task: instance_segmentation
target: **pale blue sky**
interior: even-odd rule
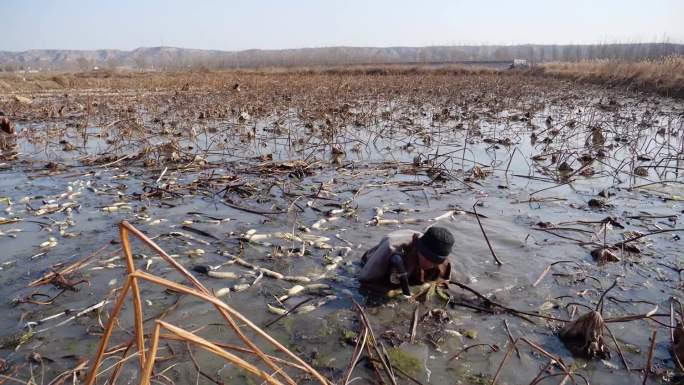
[[[173,46],[189,48],[240,50],[253,48],[270,49],[333,46],[405,46],[483,44],[641,42],[663,41],[667,37],[672,42],[684,42],[684,0],[500,0],[449,1],[445,0],[366,0],[293,0],[235,1],[201,0],[187,1],[171,0],[0,0],[1,31],[0,50],[53,49],[89,49],[106,48],[131,49],[143,46]]]

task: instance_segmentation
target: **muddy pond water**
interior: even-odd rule
[[[216,278],[197,273],[198,279],[256,324],[263,326],[278,317],[271,308],[289,309],[308,299],[289,315],[268,326],[266,331],[335,382],[343,377],[361,328],[353,300],[361,304],[393,363],[413,378],[397,374],[399,383],[490,384],[511,343],[504,322],[513,338],[524,337],[563,361],[575,374],[576,383],[609,384],[641,383],[653,330],[657,330],[650,383],[672,382],[676,366],[671,357],[670,308],[682,297],[682,227],[684,103],[666,98],[591,93],[579,104],[547,99],[497,111],[476,104],[447,107],[395,101],[373,105],[372,119],[362,124],[336,124],[335,118],[305,119],[294,109],[278,116],[253,118],[247,115],[193,122],[179,136],[157,124],[155,112],[139,110],[140,125],[150,129],[135,133],[123,123],[91,124],[85,129],[66,123],[28,119],[17,122],[17,155],[0,163],[0,248],[0,353],[7,375],[44,385],[94,355],[107,315],[126,276],[116,225],[125,219],[145,233],[188,269],[201,265],[236,274],[231,278]],[[450,258],[457,279],[495,302],[523,311],[571,321],[596,306],[602,293],[618,280],[604,301],[603,319],[651,313],[651,318],[607,323],[624,356],[606,334],[611,359],[591,360],[573,357],[556,335],[564,322],[510,314],[452,285],[449,301],[434,295],[419,303],[366,297],[356,281],[360,256],[388,232],[401,228],[420,230],[437,223],[452,230],[457,243]],[[144,314],[150,318],[170,308],[163,320],[227,344],[239,341],[209,304],[143,283]],[[155,376],[157,383],[213,383],[194,368],[184,344],[162,343]],[[561,373],[556,367],[540,374],[549,359],[523,343],[501,369],[498,384],[529,384],[538,376]],[[203,372],[225,384],[257,384],[262,382],[218,358],[194,349]],[[295,283],[266,276],[235,262],[234,257],[288,276],[304,276],[328,288],[279,300]],[[139,269],[180,282],[182,277],[140,242],[132,242]],[[30,287],[32,280],[93,254],[88,264],[66,278],[75,288],[53,285]],[[132,304],[127,303],[112,343],[128,343],[133,329]],[[593,250],[641,235],[646,235],[614,250],[619,261],[596,261],[591,254]],[[376,374],[363,359],[352,374],[352,383],[376,383]],[[121,352],[105,358],[99,383],[105,383]],[[120,374],[120,383],[137,383],[133,358]],[[473,210],[481,215],[481,224],[502,266],[495,264]],[[344,113],[368,115],[368,108],[361,102]],[[416,307],[419,321],[412,343],[410,335]],[[552,376],[538,383],[559,383],[562,377]]]

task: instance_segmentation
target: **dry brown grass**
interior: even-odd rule
[[[282,85],[286,83],[298,89],[302,84],[315,85],[327,84],[332,79],[335,83],[341,79],[347,84],[360,84],[363,89],[370,83],[383,89],[396,83],[414,83],[419,79],[441,79],[440,83],[457,81],[476,82],[483,80],[506,84],[516,84],[520,87],[531,85],[559,86],[557,79],[571,80],[581,84],[594,84],[606,87],[623,87],[635,91],[654,92],[662,95],[680,98],[684,97],[684,57],[672,56],[659,60],[632,62],[609,60],[547,63],[528,70],[501,70],[492,68],[446,64],[440,65],[371,65],[225,70],[196,69],[185,71],[170,71],[166,72],[122,70],[113,71],[107,70],[76,73],[0,74],[0,92],[6,95],[30,93],[34,94],[80,90],[99,91],[136,91],[185,90],[189,88],[203,90],[229,89],[236,83],[251,83],[261,89],[270,85]]]
[[[655,92],[668,96],[684,98],[684,56],[671,56],[660,60],[650,60],[635,62],[612,60],[591,60],[572,63],[547,63],[532,71],[534,73],[605,85],[615,85],[626,86],[631,89],[642,91]]]
[[[197,69],[185,71],[166,71],[168,72],[121,70],[113,71],[107,70],[73,73],[4,74],[0,74],[0,91],[8,93],[36,92],[68,89],[137,90],[152,90],[185,87],[185,85],[207,89],[232,86],[232,82],[242,79],[261,79],[267,81],[274,79],[282,80],[292,78],[328,78],[334,76],[361,77],[430,75],[434,76],[453,75],[495,75],[504,73],[496,69],[484,67],[456,65],[397,65],[365,65],[258,69],[220,70]]]

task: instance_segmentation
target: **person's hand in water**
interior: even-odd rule
[[[401,302],[415,303],[417,301],[410,295],[400,294],[398,297]]]

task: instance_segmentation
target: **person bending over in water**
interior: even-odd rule
[[[389,290],[401,288],[405,297],[411,297],[410,285],[419,285],[427,282],[439,280],[449,280],[451,273],[451,265],[447,258],[451,251],[454,243],[454,238],[451,232],[443,227],[434,226],[427,229],[425,233],[404,229],[395,231],[388,234],[374,247],[365,252],[362,258],[363,266],[359,275],[359,280],[365,288],[378,292],[388,292]]]

